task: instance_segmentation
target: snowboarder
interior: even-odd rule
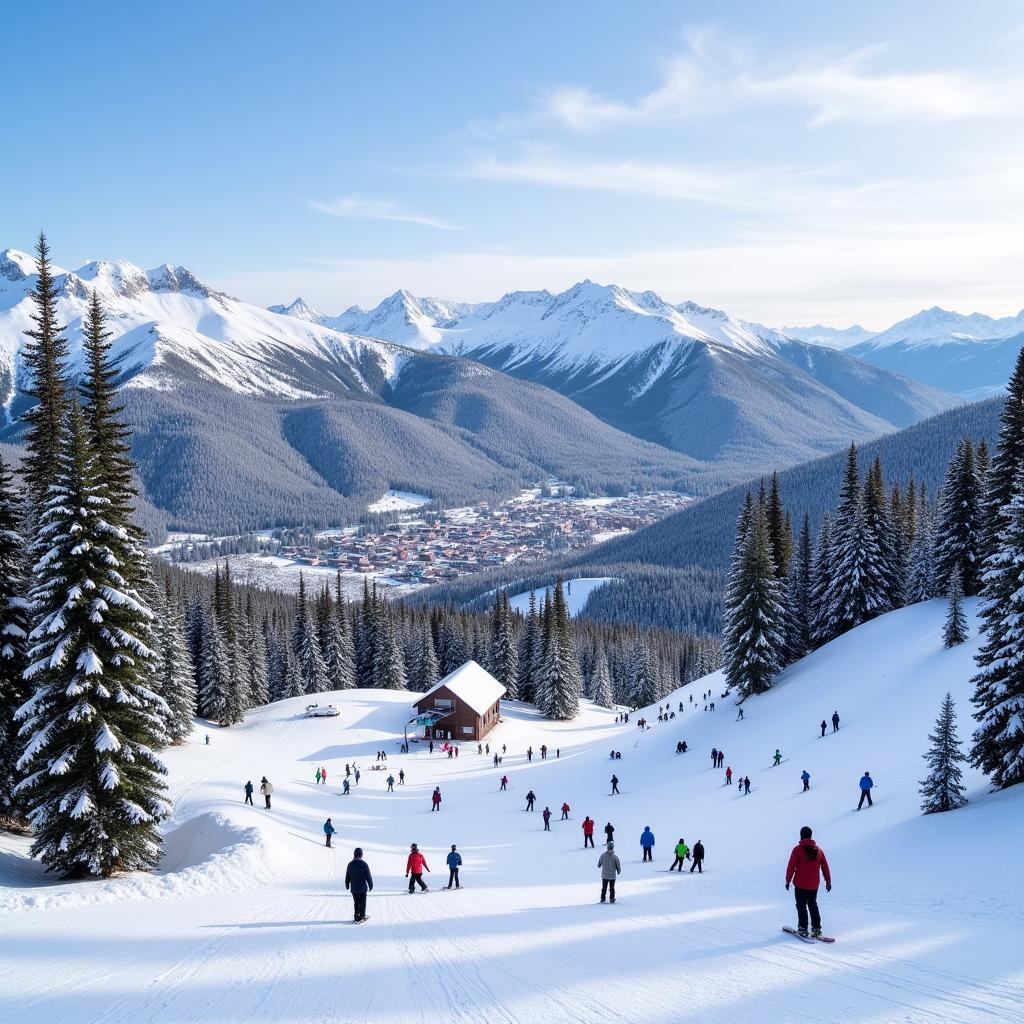
[[[803,791],[805,792],[809,790],[810,786],[810,777],[809,773],[805,769],[802,773],[800,777],[803,783]]]
[[[324,824],[323,828],[326,838],[326,847],[331,849],[331,837],[336,831],[329,817]]]
[[[857,809],[860,810],[866,798],[869,808],[873,803],[870,791],[874,784],[869,772],[866,771],[861,778],[859,783],[861,794]]]
[[[726,785],[732,785],[732,771],[731,766],[726,768],[725,777]]]
[[[405,774],[404,769],[400,769],[399,776],[399,785],[405,785]]]
[[[705,850],[700,840],[698,840],[693,849],[692,854],[692,864],[689,873],[693,873],[696,869],[698,873],[702,873],[702,864],[705,854]]]
[[[645,826],[640,838],[640,844],[643,851],[643,862],[648,862],[653,860],[653,848],[655,844],[655,837],[649,826]]]
[[[254,787],[252,781],[248,780],[244,787],[245,797],[244,803],[251,805],[253,805],[253,798]]]
[[[776,749],[773,759],[773,766],[778,766],[782,760],[782,756],[779,750],[780,749]]]
[[[500,781],[500,791],[506,791],[507,787],[508,779],[506,775],[503,775]]]
[[[261,780],[260,794],[265,797],[265,809],[271,809],[271,796],[273,792],[273,786],[265,776]]]
[[[679,872],[681,873],[684,861],[689,857],[689,849],[685,843],[684,839],[681,837],[675,847],[675,859],[669,870],[670,872],[678,867]]]
[[[569,818],[570,807],[567,802],[563,802],[561,809],[561,820],[568,820]]]
[[[526,809],[528,812],[534,810],[534,804],[536,799],[535,795],[531,788],[526,797],[527,804]]]
[[[452,888],[453,882],[456,889],[461,888],[459,874],[459,869],[462,864],[462,857],[457,851],[456,844],[451,844],[451,850],[447,856],[446,861],[449,871],[449,878],[448,889]]]
[[[363,859],[363,849],[355,848],[352,861],[347,865],[345,880],[345,887],[352,893],[354,908],[354,919],[356,923],[361,923],[367,919],[366,910],[367,893],[373,889],[373,880],[369,867]]]
[[[610,902],[614,904],[616,900],[615,893],[615,884],[616,878],[621,872],[621,863],[614,851],[614,843],[609,841],[605,850],[599,858],[597,865],[601,872],[601,888],[600,903],[606,902],[606,895],[610,898]]]
[[[811,827],[805,826],[800,829],[800,842],[792,850],[787,867],[785,887],[788,892],[792,883],[795,887],[795,898],[798,916],[798,934],[802,937],[808,937],[808,910],[810,914],[811,935],[816,938],[822,935],[820,914],[817,902],[817,894],[822,874],[826,884],[826,892],[830,892],[832,887],[829,867],[823,850],[819,849],[812,837]]]
[[[827,727],[827,721],[823,719],[820,726],[821,730],[821,735],[822,739],[825,736]]]
[[[614,795],[619,794],[618,783],[619,781],[616,775],[611,776],[611,793]]]
[[[415,885],[419,885],[421,891],[427,891],[427,886],[424,882],[422,876],[423,872],[431,872],[424,856],[418,849],[417,843],[413,843],[407,861],[406,876],[409,880],[408,894],[413,894]]]
[[[838,731],[840,719],[838,711],[834,711],[832,718],[833,732]]]
[[[350,789],[351,783],[349,778],[345,778],[343,781],[343,795],[350,795]]]
[[[613,842],[613,838],[615,829],[609,821],[604,828],[604,830],[606,837],[606,842],[609,843]]]
[[[544,831],[550,831],[550,823],[551,813],[550,808],[546,806],[542,812],[542,816],[544,823]]]
[[[389,775],[386,781],[387,783],[387,792],[393,792],[394,788],[395,780],[393,775]]]
[[[442,799],[439,787],[435,787],[432,796],[432,811],[439,811]]]

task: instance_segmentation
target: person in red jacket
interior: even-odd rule
[[[442,799],[439,787],[436,787],[432,795],[432,811],[439,811],[440,806]]]
[[[795,898],[798,916],[798,933],[805,938],[808,934],[808,910],[810,914],[811,934],[815,937],[820,937],[822,933],[820,913],[817,903],[817,895],[822,874],[825,880],[827,893],[832,889],[830,869],[823,850],[819,849],[812,837],[811,827],[805,826],[800,829],[800,843],[792,849],[786,872],[786,891],[792,883],[795,888]]]
[[[430,872],[425,857],[418,849],[417,843],[413,843],[407,861],[406,876],[409,880],[408,890],[411,895],[414,891],[414,886],[418,884],[422,891],[427,891],[427,887],[422,878],[423,871]]]
[[[563,802],[561,809],[562,815],[561,820],[568,820],[569,818],[570,807],[567,802]]]
[[[594,843],[593,838],[595,826],[594,821],[587,816],[582,823],[582,828],[584,836],[584,848],[589,846],[594,849]]]

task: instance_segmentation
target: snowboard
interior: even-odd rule
[[[816,938],[811,936],[804,937],[798,933],[797,929],[787,926],[783,926],[782,931],[799,939],[799,940],[809,944],[819,941],[830,944],[836,941],[834,937],[821,936]]]
[[[369,920],[369,915],[366,915],[361,919],[357,921],[353,922],[357,924],[362,924]]]

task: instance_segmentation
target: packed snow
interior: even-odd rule
[[[368,506],[367,511],[371,513],[381,513],[399,511],[406,511],[427,505],[433,500],[429,496],[400,490],[388,490],[382,497]]]
[[[593,592],[613,580],[612,576],[599,578],[581,578],[564,581],[566,603],[570,615],[575,617],[581,613]],[[513,610],[524,614],[528,612],[531,591],[526,591],[510,597],[510,604]],[[533,591],[538,608],[544,599],[545,591],[543,589]]]
[[[770,694],[747,701],[741,722],[716,673],[671,694],[675,720],[641,729],[589,704],[571,724],[543,721],[530,706],[508,703],[488,743],[509,750],[500,768],[466,742],[455,759],[416,743],[410,755],[397,753],[412,700],[408,693],[358,690],[318,695],[342,708],[338,719],[304,718],[305,697],[253,711],[241,727],[196,730],[187,745],[167,753],[175,807],[161,872],[101,882],[55,884],[24,856],[25,841],[5,838],[0,855],[1,1020],[7,1022],[349,1022],[636,1022],[913,1024],[1018,1022],[1024,993],[1018,926],[1024,906],[1018,871],[1024,828],[1021,788],[993,795],[977,772],[966,773],[970,803],[961,811],[925,817],[917,812],[923,753],[946,688],[957,698],[961,736],[970,735],[969,679],[976,642],[975,604],[968,601],[973,639],[953,651],[941,648],[942,601],[899,610],[848,633],[783,673]],[[803,824],[811,825],[832,866],[833,892],[820,895],[825,930],[837,943],[805,945],[779,931],[796,918],[782,873]],[[365,925],[355,925],[342,878],[354,845],[363,846],[375,880]],[[611,821],[622,866],[615,906],[597,905],[602,831]],[[679,837],[707,848],[703,874],[666,872]],[[409,896],[403,875],[411,841],[427,854],[429,893]],[[271,810],[242,804],[242,786],[265,775],[275,784]],[[454,842],[464,858],[462,892],[443,892],[445,854]],[[725,764],[753,781],[747,797],[709,761],[712,746],[725,750]],[[874,807],[855,812],[859,778],[869,768],[876,782]],[[357,761],[362,778],[348,798],[339,793],[345,764]],[[642,864],[638,837],[646,824],[655,832],[654,863]],[[581,821],[588,813],[597,823],[598,849],[582,849]],[[839,711],[840,729],[821,738],[818,725]],[[408,781],[388,794],[384,778],[402,768]],[[322,826],[329,815],[338,831],[326,850]],[[443,792],[440,813],[429,810],[434,786]],[[542,831],[540,810],[552,809],[552,832]],[[388,770],[371,771],[381,749],[388,753]],[[523,812],[529,789],[537,794],[537,813]],[[314,782],[318,766],[327,766],[327,786]],[[811,791],[801,793],[802,770],[811,773]],[[571,806],[570,821],[559,821],[563,800]],[[608,795],[613,770],[622,795]],[[710,687],[716,710],[702,710]]]

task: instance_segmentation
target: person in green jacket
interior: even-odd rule
[[[684,861],[689,857],[689,848],[685,843],[684,839],[680,838],[675,848],[675,859],[669,870],[673,871],[678,865],[678,869],[681,874]]]

